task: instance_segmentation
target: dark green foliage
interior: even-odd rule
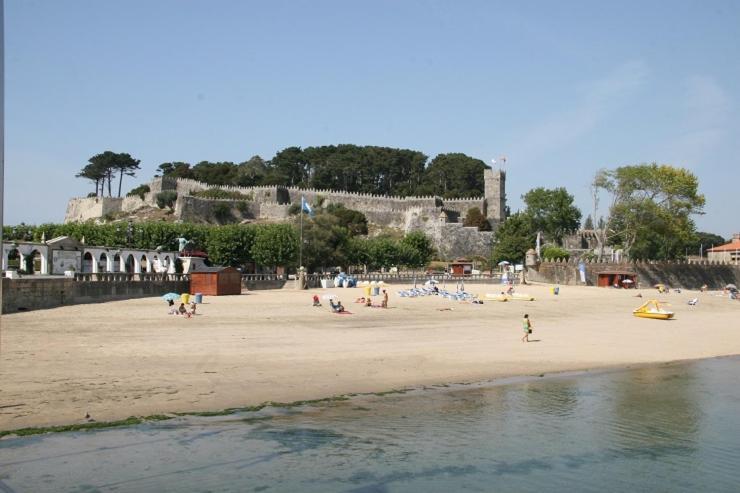
[[[574,197],[568,193],[566,189],[562,187],[553,189],[546,189],[541,187],[530,190],[522,197],[526,205],[526,213],[530,216],[534,230],[543,232],[548,239],[562,245],[562,239],[565,234],[578,228],[580,223],[581,213],[579,209],[573,205]]]
[[[552,260],[559,259],[564,259],[566,260],[570,258],[570,253],[566,250],[560,247],[553,245],[545,245],[541,250],[540,256],[544,259],[548,259]]]
[[[115,153],[111,151],[106,151],[90,158],[87,165],[75,176],[89,179],[95,183],[95,196],[104,194],[104,187],[107,182],[108,196],[112,196],[111,188],[111,184],[117,172],[119,177],[118,192],[118,197],[122,196],[121,195],[122,180],[124,175],[129,176],[135,176],[135,171],[139,169],[140,161],[133,158],[128,153]]]
[[[251,255],[254,261],[259,265],[274,267],[279,266],[294,265],[298,256],[298,235],[295,228],[291,225],[285,224],[276,224],[274,225],[262,225],[256,226],[256,231],[253,243],[250,250]]]
[[[430,239],[423,233],[419,231],[414,231],[409,233],[400,241],[401,249],[401,257],[399,260],[399,264],[412,268],[421,268],[426,266],[432,259],[435,253],[435,250]]]
[[[450,154],[440,154],[434,158],[424,172],[419,194],[428,195],[435,194],[447,198],[481,197],[484,192],[484,186],[483,171],[488,168],[484,162],[461,153],[452,153]]]
[[[211,261],[217,265],[226,265],[238,267],[252,261],[252,257],[250,252],[253,244],[256,232],[256,226],[230,225],[210,229],[206,239],[205,248]]]
[[[175,203],[177,199],[177,192],[175,191],[168,190],[157,193],[155,198],[157,205],[160,209],[164,209],[166,207],[173,208]]]
[[[348,209],[344,206],[340,204],[331,204],[326,208],[325,212],[336,216],[341,226],[346,228],[351,236],[362,235],[368,235],[368,223],[364,214],[356,210]]]
[[[192,193],[190,194],[196,197],[210,199],[238,200],[243,201],[249,201],[253,200],[253,196],[250,194],[244,194],[239,192],[226,190],[214,187]]]
[[[594,225],[593,220],[591,215],[588,215],[583,225],[583,229],[588,230],[592,230],[594,229]]]
[[[143,184],[136,187],[129,192],[128,192],[127,196],[137,196],[143,200],[144,200],[145,194],[150,192],[150,188],[148,184]]]
[[[235,219],[231,209],[231,204],[224,202],[218,202],[212,205],[212,212],[213,216],[219,224],[224,224],[235,221]]]
[[[705,255],[706,250],[711,247],[729,243],[722,236],[706,232],[696,232],[692,241],[687,242],[686,246],[689,255],[699,255],[701,249],[702,255]]]
[[[172,416],[162,415],[153,415],[144,417],[135,417],[133,416],[123,420],[104,422],[96,422],[77,424],[43,427],[25,428],[13,430],[0,431],[0,438],[10,435],[21,436],[26,436],[49,433],[67,432],[74,431],[84,431],[136,425],[149,421],[160,421],[172,419]]]
[[[441,195],[445,197],[475,197],[483,195],[483,171],[487,166],[481,161],[459,153],[439,155],[426,166],[428,157],[419,151],[383,147],[342,144],[338,145],[301,148],[289,147],[280,151],[268,162],[256,155],[244,163],[219,162],[215,163],[204,161],[192,166],[188,163],[178,162],[162,163],[157,170],[164,176],[193,179],[215,185],[232,185],[245,186],[274,185],[337,190],[385,195]],[[316,205],[321,206],[321,198]]]
[[[534,247],[536,236],[531,219],[526,213],[518,212],[509,217],[498,229],[495,236],[495,243],[492,253],[491,260],[494,265],[502,261],[517,262],[523,262],[527,250]]]
[[[607,192],[611,197],[609,216],[598,232],[597,237],[601,245],[609,244],[622,248],[631,258],[644,260],[681,258],[685,256],[686,250],[695,240],[695,226],[690,216],[702,213],[706,198],[698,192],[698,178],[686,169],[652,163],[621,167],[614,170],[603,170],[598,173],[593,184],[594,190]]]
[[[301,211],[301,205],[297,203],[293,204],[291,204],[288,210],[288,214],[291,215],[298,215]]]
[[[491,226],[487,219],[482,213],[478,207],[473,207],[468,210],[462,225],[469,227],[477,227],[481,231],[491,231]]]

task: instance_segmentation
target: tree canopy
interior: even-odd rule
[[[117,173],[119,178],[118,191],[118,197],[121,196],[122,181],[124,175],[134,177],[136,170],[140,169],[139,165],[140,161],[132,157],[127,153],[115,153],[111,151],[107,151],[93,156],[89,159],[88,164],[75,176],[88,179],[95,183],[95,196],[103,196],[105,186],[107,183],[108,196],[112,196],[112,182]]]
[[[415,195],[439,195],[447,198],[456,197],[478,197],[484,194],[483,170],[487,168],[483,161],[458,153],[440,154],[427,165],[428,156],[418,151],[385,147],[344,144],[302,148],[293,146],[281,150],[269,161],[256,156],[243,163],[201,161],[194,165],[182,162],[163,162],[158,168],[159,175],[180,178],[188,178],[215,185],[229,185],[248,186],[273,185],[320,189],[343,190],[351,192],[404,196]]]
[[[496,241],[492,250],[491,263],[494,265],[502,261],[516,262],[524,260],[527,250],[533,247],[536,237],[536,233],[532,223],[532,219],[528,214],[521,212],[517,212],[505,220],[497,230],[495,235]]]
[[[698,192],[698,180],[695,175],[686,169],[653,163],[619,167],[613,170],[602,170],[596,175],[593,185],[596,198],[601,190],[612,196],[608,213],[598,233],[600,243],[621,247],[632,259],[672,259],[684,256],[687,246],[695,240],[695,228],[691,215],[702,213],[706,198]]]
[[[526,205],[526,212],[530,217],[534,230],[543,232],[548,239],[560,245],[566,233],[577,229],[580,224],[581,212],[574,204],[574,197],[563,187],[552,189],[539,187],[531,190],[522,197]]]

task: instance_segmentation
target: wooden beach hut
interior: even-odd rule
[[[241,273],[236,269],[232,267],[203,267],[196,271],[190,273],[190,294],[200,293],[204,295],[216,296],[225,295],[236,295],[241,294]]]
[[[451,275],[456,276],[468,276],[472,274],[473,266],[473,262],[465,258],[458,258],[449,264],[449,271]]]
[[[597,273],[598,276],[597,281],[597,286],[602,287],[614,287],[615,285],[621,288],[636,288],[637,280],[637,274],[631,271],[613,270],[608,270]]]

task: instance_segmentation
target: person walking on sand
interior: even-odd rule
[[[388,294],[386,290],[385,289],[381,292],[383,292],[383,296],[382,305],[380,305],[384,308],[388,308]]]
[[[524,332],[524,336],[522,338],[522,342],[530,342],[528,338],[529,334],[533,333],[532,332],[532,326],[531,321],[529,318],[528,314],[525,314],[523,319],[522,322],[522,327]]]

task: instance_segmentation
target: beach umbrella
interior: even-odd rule
[[[736,285],[734,284],[729,284],[725,286],[725,289],[732,290],[736,290],[738,289]]]
[[[175,301],[179,299],[180,299],[181,295],[178,293],[169,292],[161,297],[166,301],[171,301],[169,300]]]

